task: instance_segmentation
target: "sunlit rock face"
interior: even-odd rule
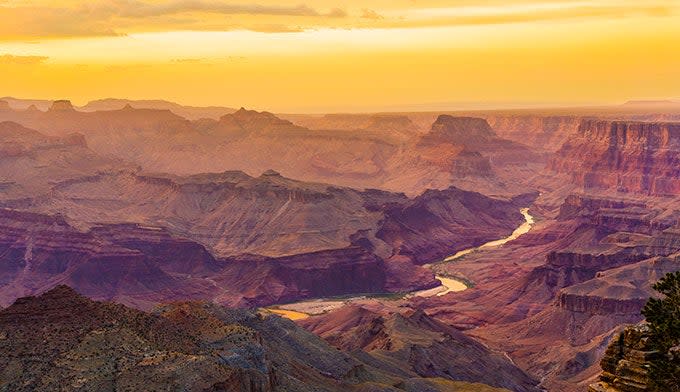
[[[618,191],[654,195],[680,195],[680,124],[668,123],[650,123],[595,120],[584,120],[579,127],[578,133],[568,139],[548,165],[553,172],[569,174],[575,183],[587,189],[606,189]]]
[[[644,324],[628,327],[611,341],[601,361],[602,372],[598,383],[591,384],[588,389],[589,392],[642,392],[650,390],[649,361],[659,354],[649,347],[648,341],[649,335],[649,328]]]
[[[56,100],[52,105],[49,110],[51,112],[60,112],[75,111],[75,110],[72,104],[69,100]]]
[[[432,126],[431,131],[421,139],[421,145],[434,145],[442,143],[469,144],[475,144],[486,143],[496,136],[487,122],[483,118],[465,117],[456,117],[448,115],[440,115]]]

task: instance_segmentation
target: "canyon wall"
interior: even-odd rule
[[[554,172],[569,175],[573,182],[586,189],[605,189],[622,192],[640,193],[650,195],[680,195],[680,124],[670,123],[651,123],[620,121],[596,120],[582,120],[576,135],[572,135],[556,153],[555,157],[549,162],[548,168]]]

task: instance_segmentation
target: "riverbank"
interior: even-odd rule
[[[287,304],[273,306],[265,309],[265,311],[275,313],[292,320],[300,320],[311,316],[325,313],[339,308],[355,301],[368,298],[368,294],[344,299],[316,299]],[[428,264],[423,266],[435,270],[436,266],[453,262],[471,253],[501,246],[513,240],[530,231],[535,222],[533,216],[529,214],[529,208],[521,208],[520,212],[524,218],[524,222],[513,231],[509,236],[496,240],[491,241],[479,246],[462,250],[436,263]],[[441,285],[427,290],[422,290],[404,294],[401,298],[407,298],[416,296],[423,297],[442,296],[449,293],[464,291],[470,287],[472,283],[447,275],[436,275],[435,278],[440,281]]]

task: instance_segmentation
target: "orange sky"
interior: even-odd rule
[[[240,106],[283,112],[347,111],[468,107],[482,105],[621,102],[630,99],[680,98],[680,1],[645,0],[556,1],[520,0],[486,2],[418,0],[315,1],[304,4],[297,1],[141,0],[62,0],[58,1],[0,0],[0,96],[43,98],[70,98],[77,104],[102,97],[163,98],[186,104]]]

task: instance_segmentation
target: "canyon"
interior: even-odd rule
[[[420,113],[331,114],[280,114],[225,107],[188,107],[164,101],[101,100],[76,108],[68,101],[6,100],[0,104],[0,308],[0,383],[13,390],[50,389],[60,382],[103,390],[136,386],[147,377],[162,378],[176,387],[200,390],[446,391],[450,390],[581,391],[596,383],[604,365],[606,383],[611,346],[625,325],[637,324],[653,283],[669,272],[680,270],[680,130],[678,107],[632,104],[608,107]],[[297,310],[290,306],[302,301],[320,310],[293,322],[270,313]],[[443,290],[437,276],[465,283],[465,290]],[[405,295],[433,289],[442,295]],[[97,358],[98,372],[86,358]]]

